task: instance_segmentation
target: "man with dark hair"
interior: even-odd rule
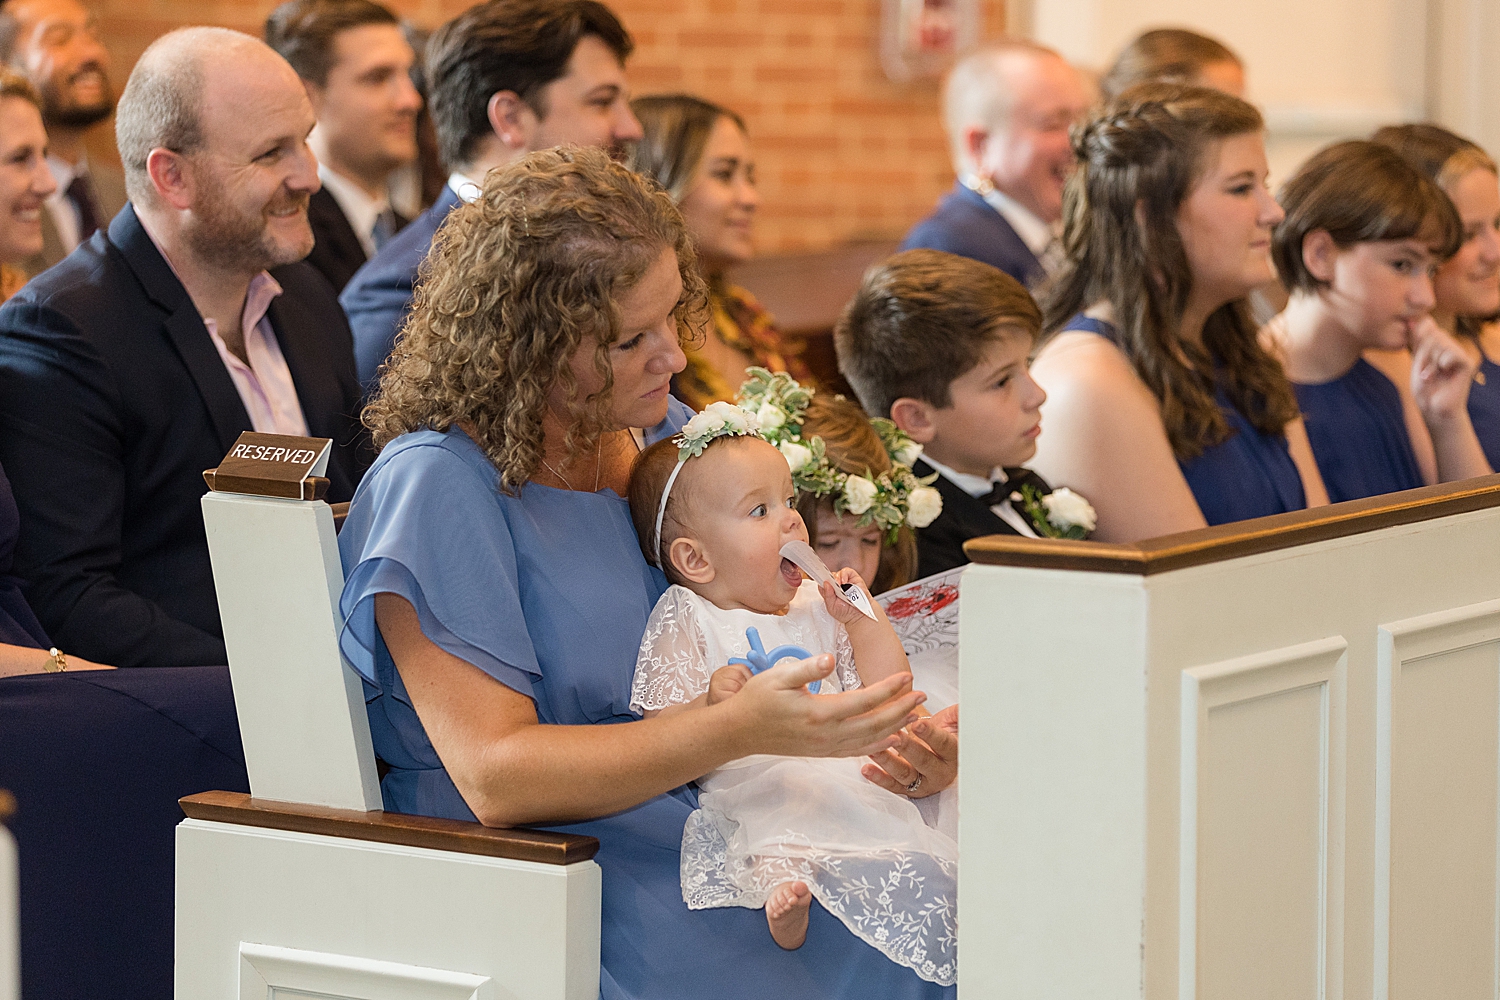
[[[605,147],[622,154],[624,143],[641,138],[641,127],[631,111],[624,64],[634,44],[615,14],[596,0],[490,0],[463,13],[439,29],[428,43],[426,66],[430,106],[442,157],[454,172],[438,201],[388,244],[354,276],[341,297],[354,333],[356,360],[361,381],[371,389],[409,307],[415,277],[439,225],[459,200],[474,200],[487,172],[537,150],[565,144]]]
[[[33,275],[61,260],[98,228],[104,227],[127,199],[121,173],[111,165],[89,162],[84,142],[89,130],[110,116],[115,101],[108,76],[110,56],[98,37],[95,17],[76,0],[11,0],[0,4],[0,60],[27,78],[40,95],[43,120],[49,139],[48,164],[58,188],[44,203],[42,252],[25,262],[25,269]]]
[[[216,466],[243,431],[333,438],[328,500],[349,499],[369,458],[356,416],[359,394],[347,324],[327,281],[302,261],[313,244],[305,206],[320,182],[306,139],[315,122],[298,76],[282,58],[252,36],[220,28],[188,28],[166,34],[146,49],[130,75],[119,104],[115,128],[131,201],[108,225],[0,307],[0,456],[24,524],[13,558],[37,616],[58,647],[87,659],[127,667],[225,663],[225,651],[201,511],[204,470]]]
[[[394,13],[370,0],[289,0],[272,11],[265,24],[265,41],[291,64],[303,82],[318,122],[308,141],[318,160],[322,189],[313,194],[307,210],[316,243],[306,260],[327,277],[337,292],[343,289],[355,272],[407,222],[391,207],[389,185],[391,174],[417,156],[415,122],[422,101],[410,79],[415,56]]]

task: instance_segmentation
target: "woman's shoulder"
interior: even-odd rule
[[[393,511],[426,511],[429,507],[450,509],[467,504],[499,501],[499,473],[483,451],[462,430],[451,428],[445,432],[422,430],[404,434],[387,444],[363,478],[351,504],[350,518],[357,522],[378,508],[388,517]]]
[[[1066,328],[1054,334],[1042,348],[1032,366],[1033,374],[1051,396],[1057,398],[1078,397],[1079,402],[1096,401],[1098,406],[1107,407],[1123,397],[1149,401],[1155,406],[1155,400],[1121,348],[1113,341],[1091,330]]]

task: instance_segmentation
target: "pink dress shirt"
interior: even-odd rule
[[[230,351],[218,331],[216,320],[204,316],[202,320],[248,414],[254,431],[306,437],[309,433],[293,380],[267,315],[270,304],[284,290],[267,271],[262,271],[251,280],[247,292],[241,324],[248,364]],[[142,218],[141,223],[175,276],[180,277],[170,257]]]
[[[308,430],[293,380],[267,315],[270,304],[282,292],[282,288],[268,272],[262,271],[250,283],[241,322],[248,365],[229,350],[217,329],[216,320],[204,317],[203,322],[241,398],[255,431],[306,437]]]

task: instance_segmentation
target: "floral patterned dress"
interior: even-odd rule
[[[771,314],[746,289],[715,279],[710,284],[711,329],[707,333],[746,355],[752,365],[790,374],[805,386],[814,388],[814,381],[801,356],[805,346],[801,339],[779,331]],[[687,367],[673,379],[673,394],[696,411],[700,411],[714,401],[733,401],[739,388],[739,378],[732,380],[714,368],[701,351],[690,348],[687,353]]]

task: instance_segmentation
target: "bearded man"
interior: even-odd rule
[[[287,62],[257,39],[223,28],[189,28],[167,34],[147,48],[125,86],[115,120],[130,202],[109,224],[0,308],[0,462],[10,479],[23,523],[13,562],[39,619],[60,650],[122,667],[226,663],[200,504],[203,470],[215,467],[243,430],[333,438],[329,500],[349,500],[369,457],[355,414],[359,398],[349,328],[327,281],[303,260],[313,245],[306,205],[319,186],[316,161],[306,142],[315,120],[304,86]]]
[[[49,141],[47,163],[58,188],[44,203],[42,252],[25,262],[26,271],[33,275],[59,262],[97,229],[105,226],[127,199],[121,172],[110,164],[91,162],[85,147],[87,135],[113,112],[114,96],[109,78],[110,58],[98,35],[95,17],[76,0],[9,0],[0,7],[0,61],[27,78],[41,97],[41,110]]]

